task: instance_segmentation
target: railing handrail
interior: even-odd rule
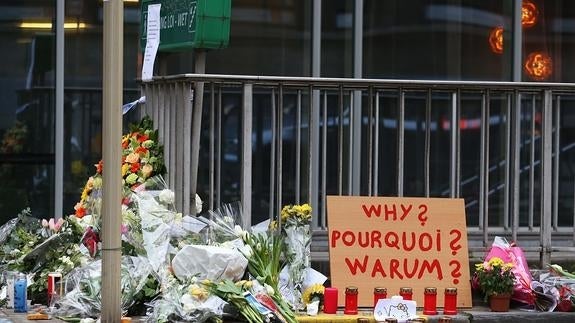
[[[318,87],[329,87],[338,88],[344,83],[348,89],[353,87],[366,88],[373,86],[387,87],[388,86],[395,88],[400,87],[413,90],[421,89],[426,91],[430,88],[437,90],[449,90],[454,88],[474,90],[484,90],[487,88],[494,88],[498,90],[513,90],[536,91],[551,89],[555,93],[563,91],[575,91],[575,83],[530,82],[492,81],[467,81],[445,80],[419,80],[397,79],[373,79],[310,77],[278,76],[238,75],[212,74],[197,74],[185,73],[176,75],[162,76],[155,76],[152,81],[193,81],[198,81],[218,83],[250,83],[263,85],[268,84],[290,86],[299,86],[307,88],[311,85]]]

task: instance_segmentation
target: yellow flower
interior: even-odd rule
[[[188,291],[190,295],[199,300],[203,300],[207,299],[209,295],[208,294],[207,290],[195,284],[193,284],[189,286]]]
[[[129,169],[130,169],[130,165],[126,163],[122,165],[121,174],[122,172],[122,177],[124,177]]]
[[[497,257],[494,257],[489,260],[489,265],[493,267],[499,267],[503,265],[504,263],[504,262],[501,258]]]
[[[152,165],[148,164],[146,164],[142,167],[141,171],[144,178],[148,178],[151,174],[153,172],[153,168]]]
[[[320,306],[323,302],[323,297],[325,289],[324,285],[318,284],[314,284],[306,289],[303,293],[302,296],[302,300],[306,305],[317,299],[320,301]]]

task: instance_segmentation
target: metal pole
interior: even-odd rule
[[[118,322],[121,317],[120,268],[121,262],[121,194],[122,190],[121,175],[121,151],[122,113],[120,108],[122,104],[123,66],[123,0],[108,0],[103,2],[104,10],[103,61],[103,162],[105,166],[103,173],[102,239],[103,243],[102,252],[102,290],[101,295],[102,303],[101,322]]]
[[[191,204],[190,211],[194,216],[199,212],[195,208],[195,197],[197,190],[197,179],[199,160],[199,156],[201,124],[201,120],[203,104],[204,86],[204,82],[195,82],[195,88],[193,110],[193,114],[191,122],[193,122],[192,131],[192,136],[191,149],[192,153],[191,158],[191,174],[190,194],[189,199],[191,199]],[[205,50],[196,50],[195,67],[195,74],[205,74],[206,54]],[[185,147],[186,151],[191,147]]]
[[[512,43],[512,81],[517,82],[521,82],[522,72],[522,26],[521,22],[522,18],[522,0],[515,0],[513,3],[513,10]]]
[[[55,28],[56,32],[56,73],[55,78],[56,84],[55,91],[55,163],[54,218],[61,218],[63,211],[63,180],[64,144],[64,45],[64,22],[65,16],[64,12],[65,4],[65,0],[57,0]]]
[[[354,108],[352,112],[354,114],[353,139],[351,148],[353,152],[352,159],[352,163],[353,167],[352,172],[352,195],[360,195],[361,175],[361,142],[362,120],[362,91],[357,90],[353,92]],[[353,44],[354,48],[353,63],[353,78],[363,78],[362,72],[363,38],[363,0],[356,0],[354,8],[354,19]]]

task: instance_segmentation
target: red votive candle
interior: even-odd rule
[[[399,293],[400,297],[401,295],[404,300],[412,300],[412,296],[413,292],[411,287],[401,287]]]
[[[383,299],[387,298],[387,289],[382,287],[376,287],[375,286],[373,295],[374,305],[373,304],[374,308],[376,306],[379,299]]]
[[[444,308],[443,313],[446,315],[456,315],[457,313],[457,288],[453,287],[449,287],[445,289],[444,296]]]
[[[324,290],[324,297],[323,312],[327,314],[336,314],[338,306],[338,289],[333,287],[326,287]]]
[[[437,289],[434,287],[428,287],[424,289],[424,305],[423,314],[426,315],[437,315]]]
[[[346,287],[345,294],[345,305],[344,314],[350,315],[354,315],[358,314],[358,289],[357,287],[349,286],[351,287]]]

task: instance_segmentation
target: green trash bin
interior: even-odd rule
[[[229,42],[231,7],[231,0],[143,0],[141,6],[141,50],[144,51],[146,44],[146,31],[148,11],[148,6],[152,4],[161,4],[160,15],[160,36],[159,51],[178,51],[196,48],[211,49],[226,48]]]

